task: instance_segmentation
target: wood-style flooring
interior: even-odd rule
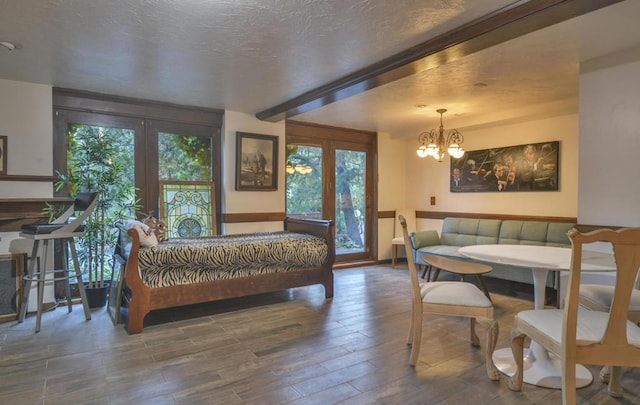
[[[490,381],[486,376],[484,364],[484,339],[479,350],[468,343],[468,321],[458,318],[427,316],[418,366],[408,366],[410,348],[406,344],[409,315],[409,280],[406,267],[382,265],[335,270],[335,298],[325,302],[322,286],[303,287],[276,293],[155,312],[149,315],[142,334],[128,336],[122,325],[114,326],[105,308],[92,311],[92,321],[85,321],[81,306],[75,305],[70,315],[64,306],[44,314],[41,333],[33,333],[36,316],[28,316],[24,323],[9,322],[0,324],[0,404],[420,404],[560,404],[560,391],[525,385],[521,393],[511,392],[503,375],[500,381]],[[628,368],[623,375],[624,399],[618,400],[607,396],[606,386],[595,379],[591,385],[578,390],[579,402],[586,404],[640,404],[640,371]],[[487,278],[500,326],[499,348],[508,346],[512,319],[515,312],[532,307],[531,300],[500,294],[510,292]],[[597,377],[598,367],[588,367]]]

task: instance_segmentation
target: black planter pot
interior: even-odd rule
[[[106,305],[108,292],[109,288],[109,284],[105,283],[103,287],[98,287],[90,288],[85,282],[85,290],[87,297],[88,304],[90,308],[98,308],[102,307]]]

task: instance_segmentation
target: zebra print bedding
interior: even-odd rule
[[[144,284],[152,288],[171,286],[234,278],[238,278],[317,267],[321,267],[328,254],[328,247],[325,239],[310,235],[283,231],[244,234],[224,235],[206,238],[188,239],[177,238],[162,242],[156,246],[141,249],[138,254],[140,272]]]

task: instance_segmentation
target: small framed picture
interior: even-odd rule
[[[236,132],[236,147],[237,153],[236,160],[236,190],[241,191],[273,191],[277,190],[277,180],[278,137],[275,136]]]
[[[7,173],[7,140],[7,136],[0,136],[0,175],[6,175]]]

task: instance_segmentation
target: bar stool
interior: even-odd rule
[[[24,288],[23,300],[18,319],[19,323],[23,322],[27,312],[27,308],[32,282],[36,281],[38,290],[37,304],[37,314],[35,332],[40,331],[45,282],[63,280],[67,280],[66,296],[68,311],[72,311],[70,287],[68,280],[72,277],[76,278],[86,318],[90,321],[91,317],[75,246],[74,237],[83,236],[84,230],[83,221],[92,213],[98,202],[98,193],[93,192],[79,193],[75,199],[74,204],[59,217],[49,224],[38,224],[22,225],[20,236],[34,241],[32,250],[30,266],[27,274],[23,276]],[[46,269],[46,262],[49,246],[49,240],[54,242],[57,240],[61,241],[63,254],[63,270]],[[43,241],[43,259],[42,269],[36,269],[36,265],[40,241]],[[76,275],[71,276],[68,268],[68,249],[70,249]],[[70,222],[67,221],[76,213],[82,211],[82,213]],[[46,279],[47,272],[51,273],[53,278]],[[63,274],[59,275],[62,270]]]

